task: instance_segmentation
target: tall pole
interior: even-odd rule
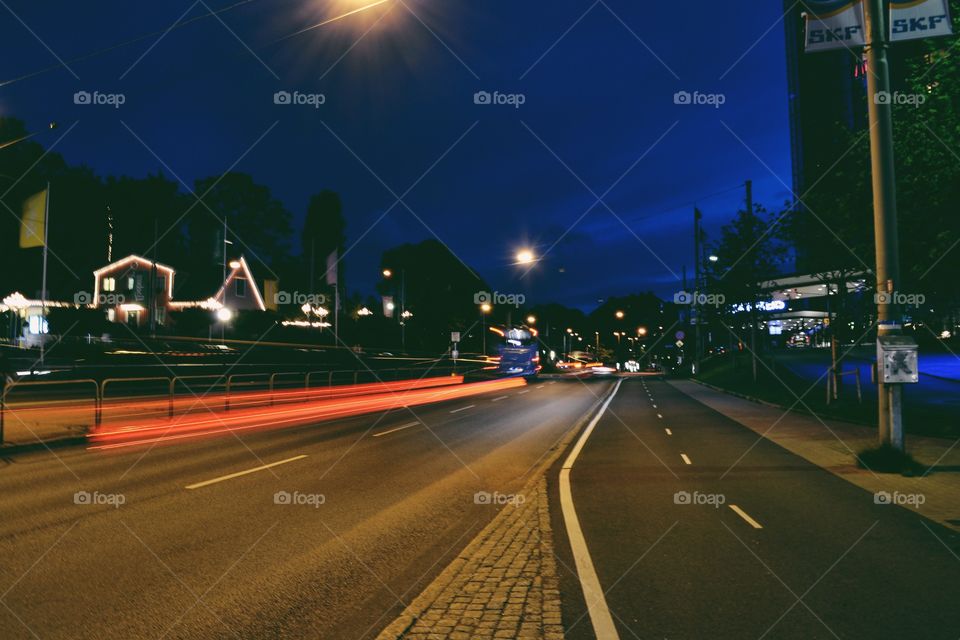
[[[48,256],[49,222],[49,206],[51,194],[50,183],[48,180],[46,190],[44,221],[44,230],[42,272],[41,301],[41,320],[40,322],[41,352],[40,362],[43,366],[45,355],[45,343],[49,328],[47,320],[47,310],[46,306],[47,298],[47,278]],[[47,331],[43,331],[46,327]]]
[[[750,332],[751,350],[752,378],[755,383],[758,381],[758,358],[756,350],[756,345],[757,305],[758,297],[755,291],[751,305],[751,315]],[[752,180],[746,180],[745,184],[746,194],[746,209],[751,223],[754,215],[752,185]]]
[[[228,292],[226,287],[227,271],[227,253],[226,255],[228,241],[227,237],[228,231],[226,214],[224,213],[223,224],[222,263],[222,278],[223,296],[222,305],[226,308],[227,296]],[[225,328],[226,322],[221,322],[221,343],[225,343]]]
[[[700,228],[702,215],[698,208],[694,208],[694,256],[695,260],[694,265],[694,295],[697,296],[699,292],[701,280],[700,274],[702,253],[700,245],[701,239],[701,232]],[[699,375],[700,371],[700,309],[695,306],[692,309],[695,316],[694,339],[694,352],[693,375]],[[693,302],[696,306],[696,297]]]
[[[890,83],[886,21],[883,0],[867,0],[864,4],[867,23],[868,40],[866,45],[868,98],[876,260],[876,292],[893,293],[900,284],[892,113],[892,100],[878,100],[878,96],[890,93]],[[878,374],[878,420],[880,445],[889,445],[899,450],[904,448],[901,402],[901,385],[885,385]],[[881,304],[878,296],[877,315],[878,337],[900,334],[899,309],[896,304]]]

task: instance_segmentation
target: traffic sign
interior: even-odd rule
[[[685,337],[685,332],[681,330],[676,332],[675,337],[678,340],[683,340]]]

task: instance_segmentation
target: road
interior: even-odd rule
[[[217,638],[222,637],[369,638],[395,617],[496,514],[498,507],[473,501],[477,491],[509,493],[519,490],[551,449],[595,404],[610,382],[545,381],[527,387],[431,405],[289,429],[204,440],[102,451],[77,448],[16,456],[0,468],[0,606],[0,624],[4,638]],[[75,504],[77,491],[89,493],[92,504]]]
[[[957,638],[960,633],[960,536],[901,507],[875,504],[873,495],[794,455],[685,396],[664,381],[625,381],[585,444],[571,471],[572,495],[588,549],[620,638]],[[559,508],[551,510],[561,565],[564,627],[569,638],[593,638]],[[552,504],[560,502],[554,486]]]

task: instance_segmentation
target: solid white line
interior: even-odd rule
[[[667,435],[673,435],[671,429],[667,428],[665,428],[665,431]]]
[[[561,507],[581,586],[596,638],[600,640],[620,640],[618,635],[584,537],[574,506],[569,475],[573,465],[590,435],[616,394],[623,380],[619,379],[613,390],[578,440],[562,467],[559,475]]]
[[[476,406],[471,404],[454,410],[451,410],[449,413],[453,414],[456,413],[470,409],[475,407]]]
[[[692,462],[689,457],[685,454],[681,453],[681,457],[685,463],[685,464],[690,465],[692,465]]]
[[[185,486],[186,489],[195,489],[238,477],[253,473],[298,460],[308,457],[304,454],[287,459],[239,472],[233,473],[209,480]]]
[[[492,399],[492,402],[497,402],[503,399],[505,399],[509,397],[507,396],[502,396]]]
[[[389,430],[373,434],[373,437],[378,437],[382,436],[398,431],[419,425],[419,422],[411,422],[391,429]]]
[[[763,527],[755,520],[751,517],[739,507],[734,504],[730,504],[729,507],[743,519],[748,523],[755,529],[762,529]]]

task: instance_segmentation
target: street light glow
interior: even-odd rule
[[[533,315],[529,315],[526,319],[527,324],[535,324],[536,322],[536,317]]]
[[[216,311],[216,316],[218,320],[225,323],[230,321],[233,317],[233,313],[228,307],[222,307]]]
[[[385,269],[382,271],[382,275],[386,278],[390,278],[392,275],[392,271],[389,269]]]
[[[719,257],[711,254],[708,258],[709,261],[715,263],[719,260]]]
[[[492,310],[492,306],[491,305],[487,303],[482,303],[484,304],[481,304],[480,308],[483,313],[488,313]]]
[[[625,313],[621,310],[619,310],[615,312],[615,315],[617,319],[623,319],[625,315]]]
[[[530,264],[534,262],[536,258],[532,250],[524,249],[519,251],[516,255],[516,260],[518,264]]]

